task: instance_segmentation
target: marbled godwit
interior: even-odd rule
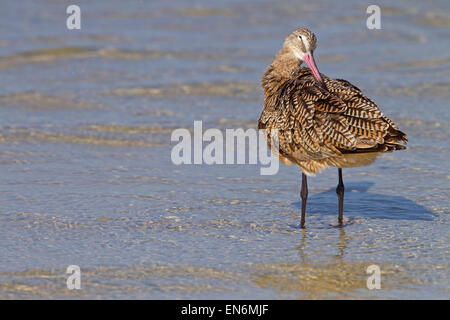
[[[401,142],[407,143],[406,135],[378,109],[377,105],[368,98],[356,87],[346,80],[329,78],[318,71],[313,55],[317,40],[315,35],[306,28],[300,28],[291,33],[285,40],[282,48],[262,78],[262,84],[265,94],[265,104],[258,123],[259,129],[266,129],[269,146],[274,129],[278,130],[279,150],[275,150],[283,163],[289,165],[293,163],[302,169],[302,184],[300,196],[302,200],[301,227],[304,227],[306,204],[308,194],[307,175],[313,175],[330,165],[338,168],[339,181],[336,191],[339,201],[338,212],[338,223],[342,226],[344,187],[342,176],[342,168],[370,165],[379,154],[407,148]],[[304,60],[309,68],[299,67]]]

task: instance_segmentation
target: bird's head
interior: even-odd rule
[[[300,63],[304,61],[308,66],[310,68],[313,75],[318,82],[322,84],[323,82],[315,62],[314,58],[313,53],[316,47],[317,39],[315,35],[309,30],[305,28],[299,28],[292,32],[285,40],[283,46],[283,51],[287,52],[292,55],[299,60]]]

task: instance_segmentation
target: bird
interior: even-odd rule
[[[265,99],[262,112],[258,122],[258,129],[263,129],[268,146],[286,166],[294,164],[301,168],[302,178],[300,195],[301,199],[301,228],[305,228],[305,216],[308,193],[307,177],[312,176],[330,166],[338,168],[338,184],[336,190],[338,201],[338,225],[343,226],[343,216],[344,187],[342,173],[343,168],[355,167],[369,165],[375,161],[376,157],[383,153],[406,149],[407,139],[406,134],[398,129],[396,124],[381,112],[376,104],[362,93],[360,89],[346,80],[330,78],[319,72],[313,55],[317,45],[317,37],[308,28],[298,28],[286,37],[280,50],[263,74],[261,81]],[[308,67],[302,66],[304,61]]]

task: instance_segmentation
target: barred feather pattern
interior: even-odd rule
[[[295,163],[300,166],[305,173],[311,175],[316,173],[330,165],[341,168],[372,164],[378,154],[406,148],[402,143],[407,143],[406,135],[389,119],[378,109],[377,105],[368,98],[356,87],[346,80],[329,78],[321,73],[325,86],[321,86],[314,78],[309,68],[299,67],[290,78],[277,78],[270,66],[263,77],[262,82],[266,97],[263,110],[258,123],[258,128],[267,130],[267,142],[270,142],[271,129],[278,129],[279,150],[275,151],[283,162],[287,164]]]

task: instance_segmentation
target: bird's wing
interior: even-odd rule
[[[404,149],[405,147],[399,144],[407,142],[406,135],[398,129],[394,122],[387,117],[378,109],[377,105],[362,93],[360,89],[343,79],[336,79],[326,78],[325,81],[328,90],[339,97],[345,104],[347,108],[342,114],[345,119],[348,128],[351,133],[358,141],[356,151],[359,152],[365,149],[386,149],[386,151],[393,149]]]
[[[317,160],[339,155],[342,153],[357,152],[383,151],[387,142],[397,142],[395,136],[402,141],[406,140],[405,136],[388,118],[384,116],[375,104],[369,99],[356,87],[344,80],[331,79],[322,75],[327,88],[324,88],[317,83],[308,68],[300,68],[298,75],[282,84],[275,95],[266,97],[264,109],[259,121],[259,128],[272,129],[278,129],[280,154],[299,161]]]

